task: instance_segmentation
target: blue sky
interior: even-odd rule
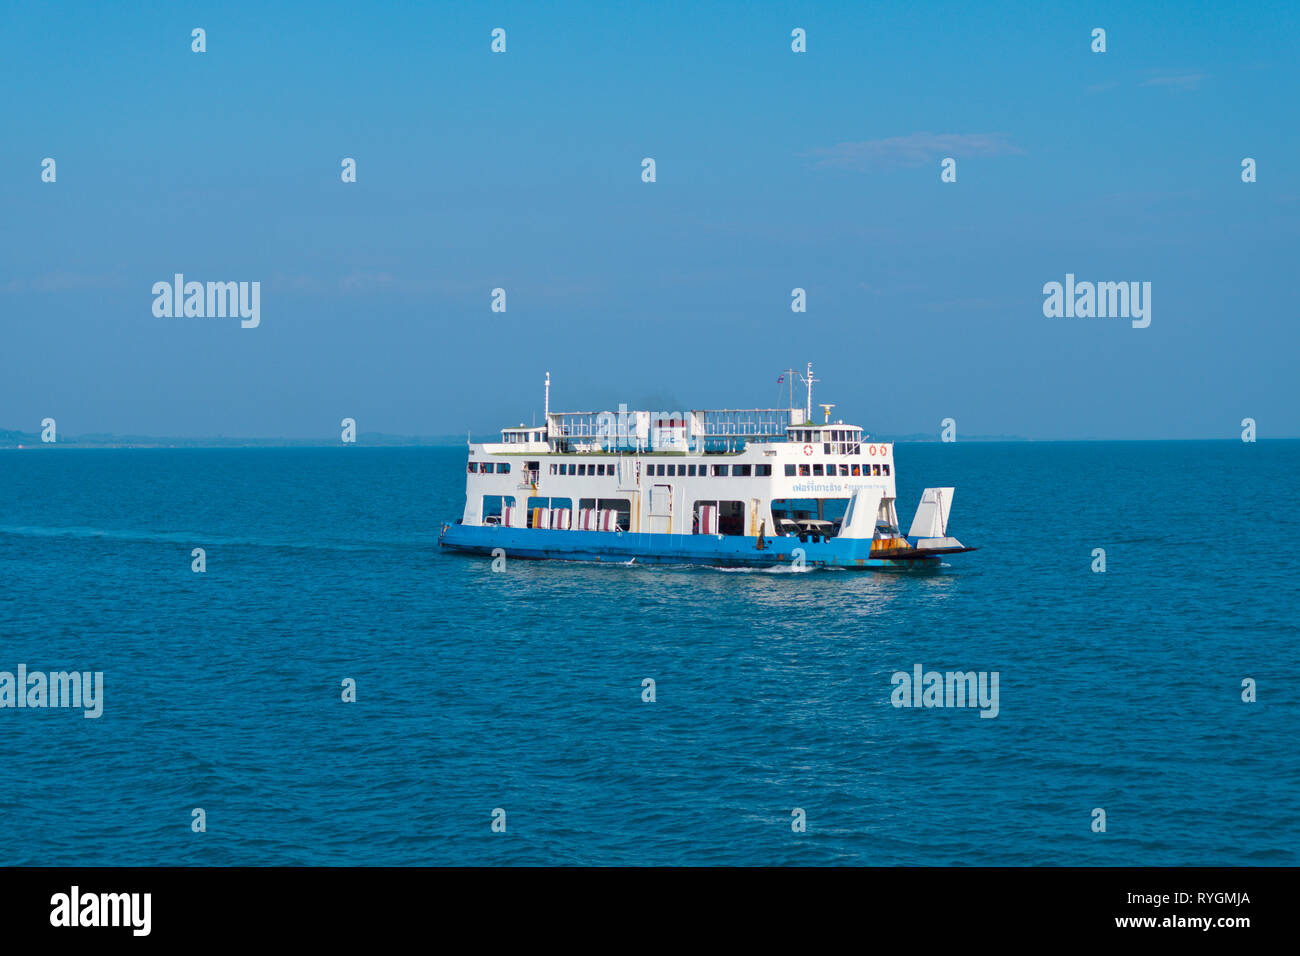
[[[0,157],[0,427],[33,431],[50,415],[63,433],[328,437],[348,415],[365,431],[416,434],[482,432],[540,414],[542,373],[552,371],[554,408],[754,406],[777,403],[779,371],[812,360],[834,413],[882,435],[938,431],[941,418],[956,418],[959,435],[1011,434],[1035,438],[1234,438],[1249,415],[1263,438],[1297,436],[1295,265],[1300,251],[1300,156],[1297,4],[653,4],[512,4],[6,4],[0,12],[4,131]],[[261,327],[241,330],[238,320],[155,318],[150,287],[178,272],[198,281],[261,281]],[[1152,282],[1152,321],[1044,318],[1042,286],[1069,273],[1083,280]],[[957,158],[957,183],[940,183],[942,156]],[[790,312],[791,288],[807,289],[808,313]],[[357,159],[358,182],[340,182],[341,158]],[[492,28],[507,30],[507,53],[489,52]],[[492,288],[507,289],[507,313],[489,311]],[[1107,53],[1090,52],[1092,28],[1107,29]],[[191,53],[191,28],[207,30],[207,53]],[[806,29],[808,53],[790,52],[792,28]],[[1257,160],[1258,183],[1241,183],[1240,161]],[[40,161],[57,160],[57,182],[40,182]],[[641,182],[641,159],[656,159],[657,183]]]

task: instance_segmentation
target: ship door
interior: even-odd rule
[[[670,533],[672,524],[672,499],[671,486],[664,484],[656,484],[651,486],[650,503],[650,525],[649,532],[654,533]]]

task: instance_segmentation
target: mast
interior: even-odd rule
[[[550,377],[549,371],[547,371],[545,375],[545,386],[544,409],[544,415],[548,422],[549,420],[549,399]]]
[[[820,381],[813,376],[812,362],[807,363],[807,372],[803,379],[807,387],[806,421],[811,421],[811,409],[812,403],[811,399],[813,382]]]

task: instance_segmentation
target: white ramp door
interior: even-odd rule
[[[650,526],[649,531],[653,533],[666,533],[671,531],[672,513],[672,491],[671,486],[664,484],[656,484],[651,487],[650,502]]]
[[[954,488],[929,488],[925,489],[915,515],[908,537],[917,538],[940,538],[944,536],[950,510]]]

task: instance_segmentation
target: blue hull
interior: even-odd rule
[[[802,549],[805,566],[855,568],[912,568],[938,565],[938,556],[897,560],[869,557],[871,541],[862,539],[834,539],[820,542],[804,542],[792,537],[764,538],[764,548],[759,550],[757,537],[735,536],[659,534],[511,528],[452,524],[445,525],[438,541],[442,547],[463,552],[488,555],[501,548],[508,558],[577,560],[613,563],[684,564],[731,567],[769,567],[792,564],[796,559],[795,550]]]

